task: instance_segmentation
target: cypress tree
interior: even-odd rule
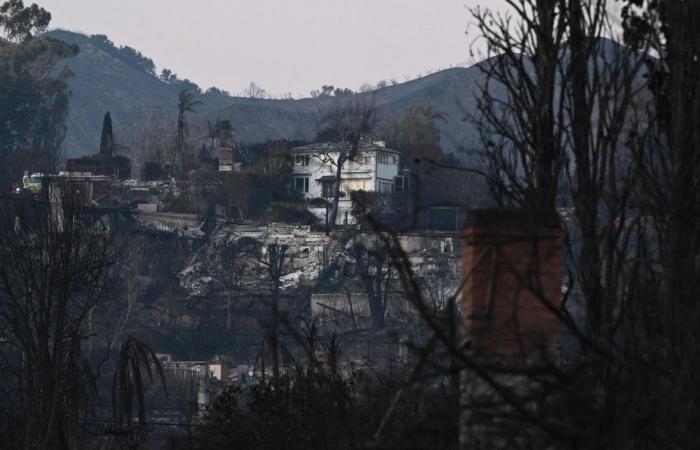
[[[100,145],[100,154],[107,156],[112,156],[113,148],[113,139],[112,124],[110,112],[107,112],[104,117],[103,122]]]

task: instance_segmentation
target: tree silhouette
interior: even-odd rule
[[[250,98],[257,99],[264,99],[266,96],[266,90],[259,86],[255,82],[251,82],[245,91],[245,95]]]
[[[178,110],[177,128],[176,145],[176,153],[174,163],[177,175],[184,171],[185,162],[186,142],[189,132],[187,117],[188,113],[196,114],[196,107],[202,105],[202,102],[194,99],[194,93],[188,89],[184,89],[179,93],[177,106]]]
[[[49,12],[35,4],[25,8],[22,0],[9,0],[0,6],[0,27],[4,29],[6,38],[11,41],[22,42],[26,42],[31,40],[33,36],[46,30],[51,19],[51,15]]]
[[[332,206],[328,218],[328,228],[335,228],[340,194],[341,178],[344,165],[347,161],[353,161],[360,155],[360,146],[364,139],[368,139],[377,126],[376,108],[374,102],[358,101],[352,101],[341,105],[325,113],[319,123],[316,141],[333,143],[328,152],[321,152],[316,155],[322,162],[335,166],[336,178],[332,200]]]
[[[107,112],[104,117],[103,122],[100,145],[100,154],[106,156],[112,156],[113,152],[114,139],[113,138],[112,124],[110,112]]]
[[[138,421],[137,428],[140,435],[144,430],[146,419],[146,409],[144,395],[144,382],[147,375],[149,382],[154,382],[154,374],[159,377],[164,390],[167,396],[167,390],[162,366],[155,353],[149,346],[133,337],[129,336],[121,347],[117,368],[113,379],[112,398],[114,419],[119,426],[131,427],[133,410],[135,400],[138,412]]]
[[[84,211],[74,185],[57,183],[52,186],[54,202],[44,202],[18,198],[2,200],[0,219],[0,327],[3,331],[0,349],[0,370],[3,374],[3,396],[10,392],[14,411],[22,420],[22,426],[17,432],[24,448],[69,448],[68,442],[74,437],[73,418],[85,411],[95,377],[84,351],[85,344],[92,338],[87,321],[93,310],[110,298],[113,279],[113,269],[117,261],[111,232],[102,232]]]

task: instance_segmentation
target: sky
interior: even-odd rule
[[[154,60],[158,69],[169,68],[181,78],[188,78],[204,89],[213,86],[235,93],[243,92],[252,80],[271,94],[303,96],[325,84],[357,90],[361,84],[394,79],[400,81],[443,68],[471,63],[469,48],[474,39],[468,8],[478,5],[502,9],[503,0],[198,0],[33,0],[52,13],[51,28],[60,28],[91,34],[106,34],[115,44],[131,46]]]

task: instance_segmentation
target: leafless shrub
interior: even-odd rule
[[[88,410],[91,391],[95,377],[84,351],[84,346],[92,337],[87,318],[95,308],[110,297],[111,271],[116,259],[111,234],[101,226],[99,218],[84,211],[71,185],[54,185],[50,196],[43,201],[20,197],[4,198],[0,221],[0,319],[2,334],[0,349],[2,370],[5,375],[4,390],[16,403],[15,407],[22,420],[21,444],[28,448],[68,448],[76,436],[75,418]]]

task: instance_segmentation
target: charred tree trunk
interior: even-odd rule
[[[603,304],[600,273],[600,261],[598,230],[598,206],[601,186],[597,184],[596,176],[592,173],[596,166],[596,162],[591,160],[590,137],[593,108],[589,101],[588,88],[588,69],[590,53],[590,38],[586,36],[583,7],[579,2],[569,1],[567,5],[568,10],[571,60],[569,71],[568,90],[570,99],[571,141],[576,164],[576,188],[573,194],[576,213],[581,235],[581,280],[582,290],[586,299],[586,313],[588,330],[593,335],[599,335],[605,322],[603,315]]]
[[[227,299],[226,320],[226,328],[227,332],[231,332],[232,318],[232,300],[230,290],[230,288],[227,294]]]
[[[671,298],[675,299],[681,309],[690,312],[697,307],[696,289],[696,257],[699,245],[698,238],[700,231],[700,207],[698,195],[700,167],[700,101],[700,34],[697,30],[697,20],[700,15],[700,3],[691,1],[683,2],[666,1],[668,24],[667,62],[669,66],[668,93],[670,123],[667,128],[671,161],[669,212],[668,251]]]
[[[333,230],[336,226],[337,216],[338,212],[339,202],[341,191],[341,182],[342,170],[345,162],[345,158],[341,155],[338,159],[336,166],[336,179],[334,187],[333,199],[329,216],[327,220],[328,230]]]

